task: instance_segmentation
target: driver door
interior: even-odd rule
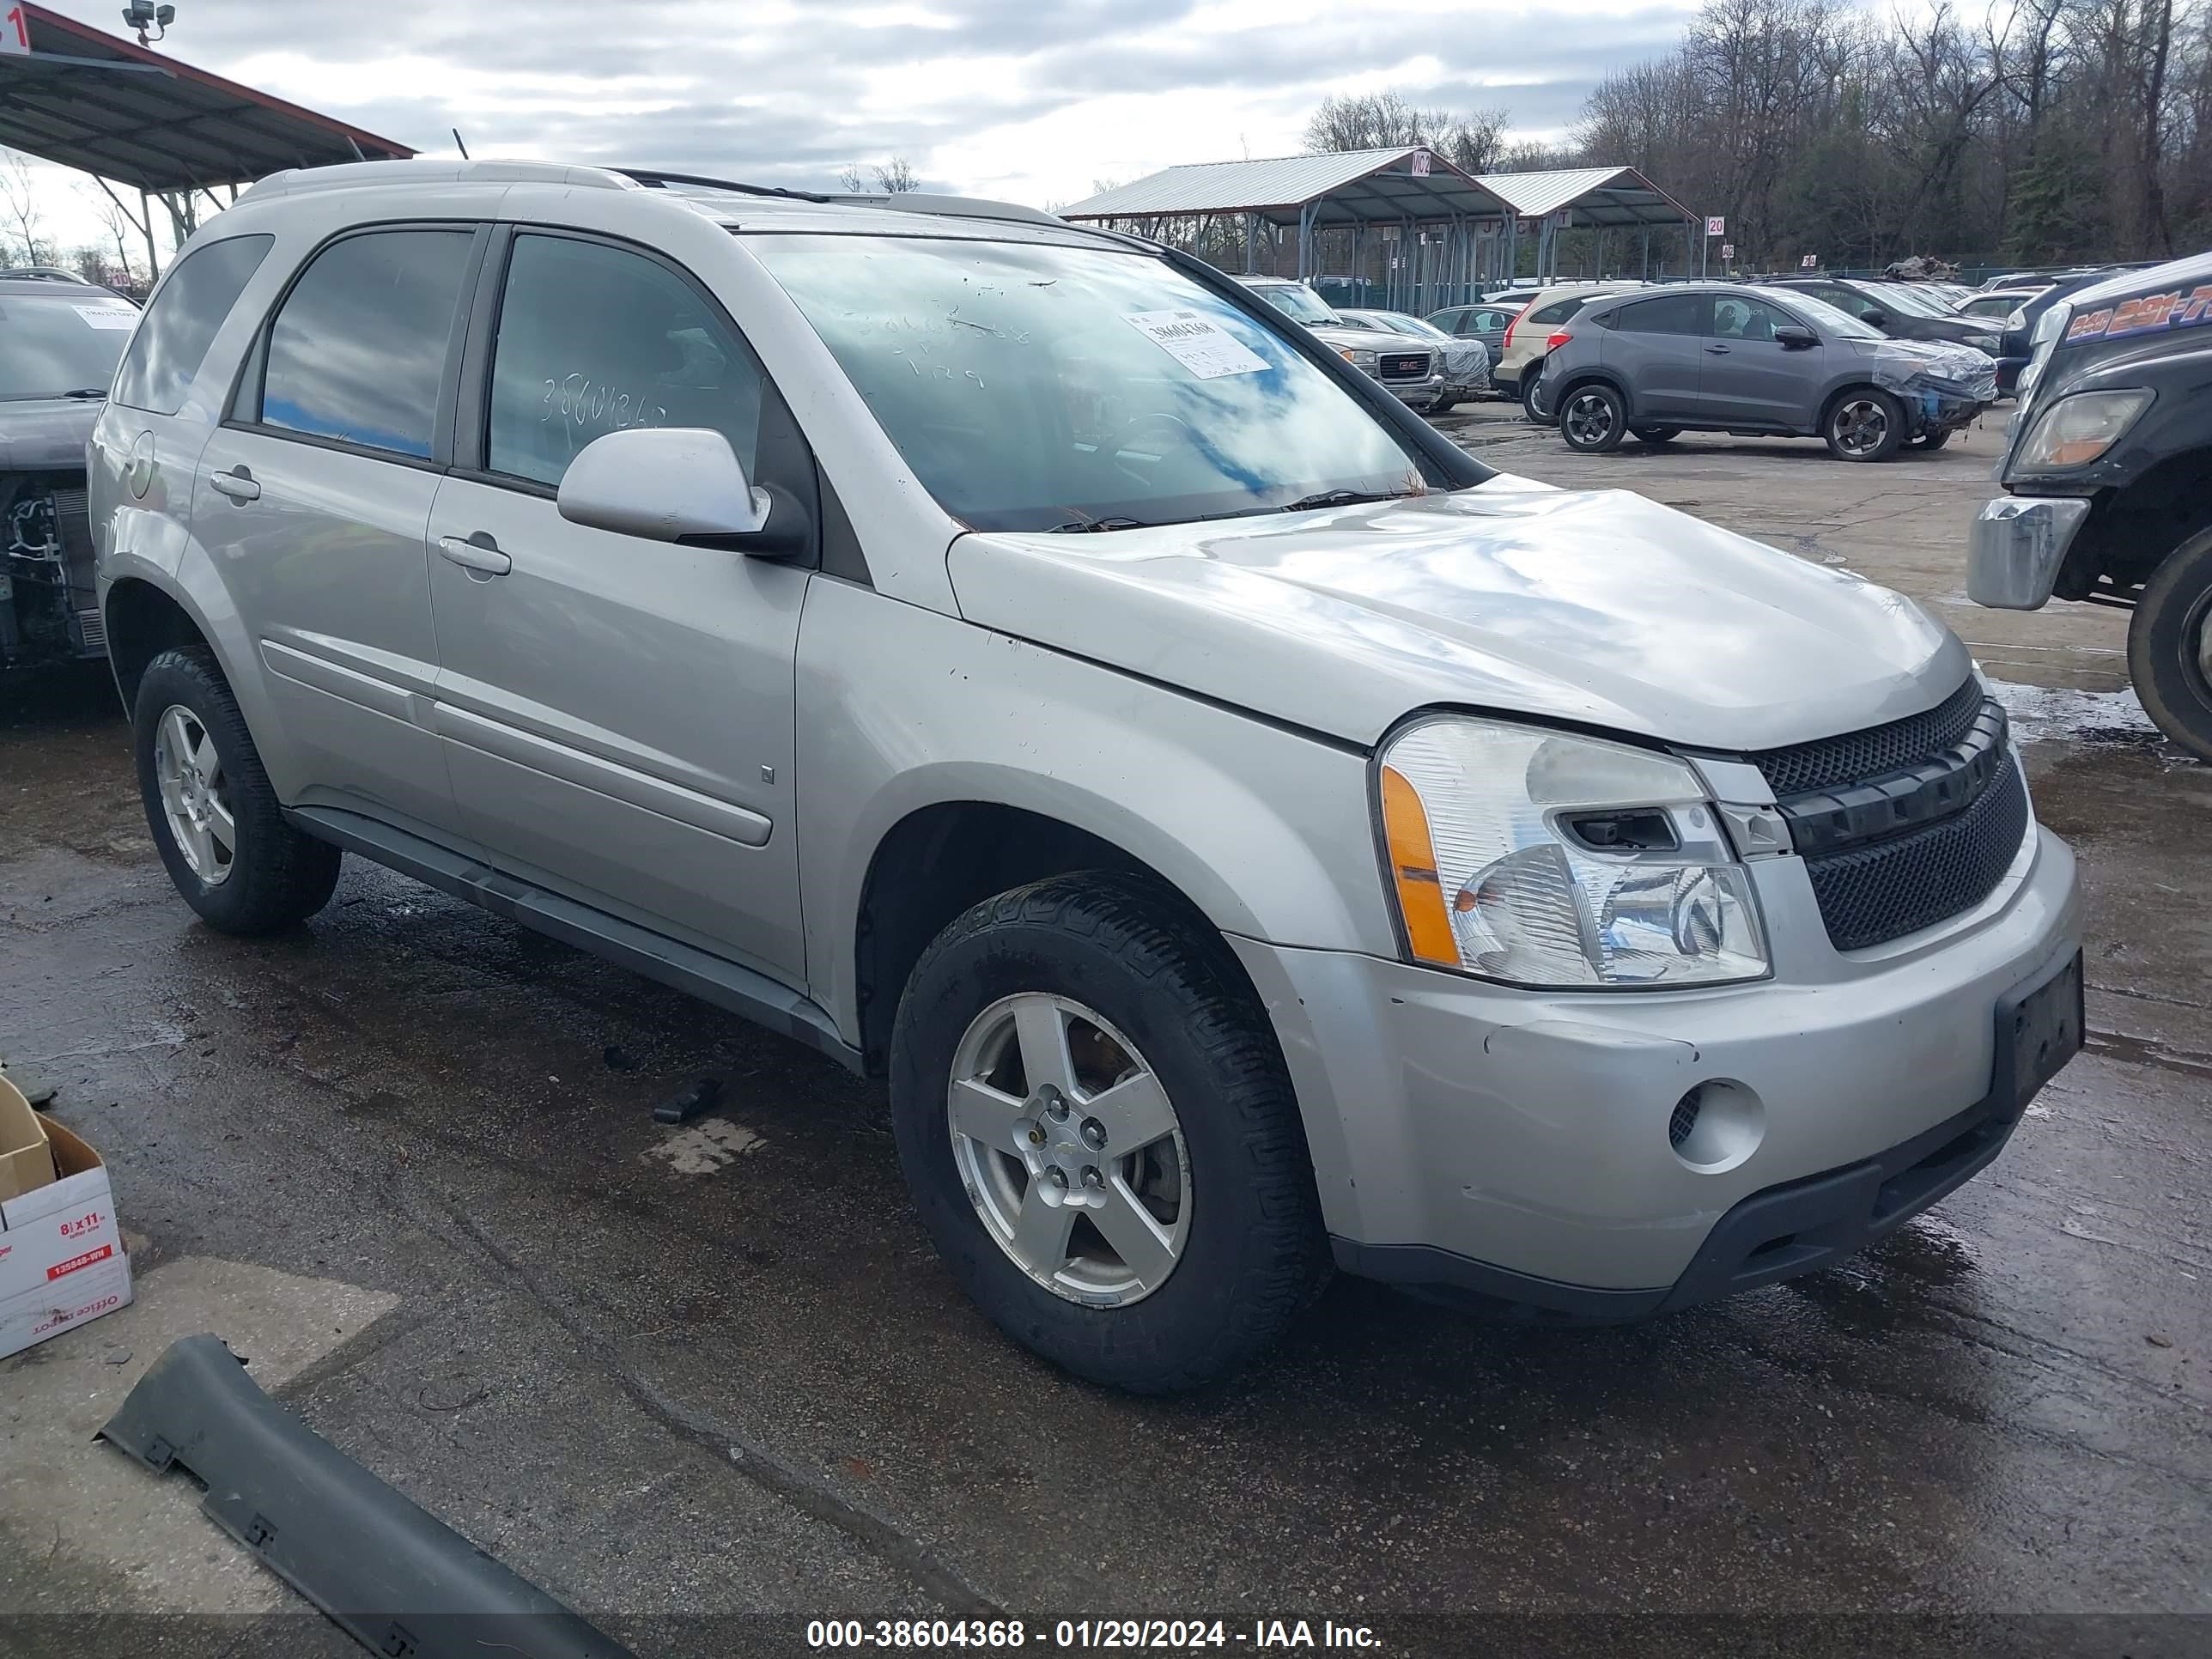
[[[431,591],[440,652],[436,718],[461,814],[495,866],[792,982],[804,977],[793,811],[795,643],[808,570],[717,549],[653,541],[568,523],[555,502],[559,481],[576,453],[600,434],[641,426],[710,427],[726,434],[750,477],[792,489],[817,523],[811,459],[748,346],[714,300],[685,272],[645,251],[586,236],[532,230],[514,233],[485,262],[498,307],[480,297],[469,370],[478,395],[429,513]]]

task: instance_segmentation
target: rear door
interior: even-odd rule
[[[1700,384],[1700,403],[1711,420],[1808,430],[1814,424],[1814,401],[1820,358],[1818,349],[1790,349],[1775,338],[1777,329],[1799,325],[1797,319],[1764,301],[1747,295],[1716,295],[1707,303],[1711,320],[1702,348],[1705,359]]]
[[[720,549],[650,540],[570,523],[558,514],[556,488],[575,454],[600,435],[639,426],[708,427],[726,434],[754,483],[781,485],[818,521],[811,455],[738,329],[697,281],[654,252],[588,235],[526,229],[500,234],[477,308],[454,471],[438,489],[429,526],[432,589],[441,652],[435,718],[465,822],[495,866],[793,982],[803,976],[793,801],[795,640],[809,570]]]
[[[290,804],[343,806],[444,840],[457,834],[457,815],[442,755],[427,720],[436,674],[425,534],[452,427],[453,380],[468,287],[485,237],[476,227],[446,225],[373,227],[338,237],[312,255],[276,306],[245,367],[227,419],[200,454],[192,513],[193,534],[225,574],[228,591],[257,649],[291,781]]]
[[[1620,305],[1613,312],[1613,324],[1601,340],[1601,362],[1619,372],[1629,390],[1632,417],[1641,425],[1698,418],[1703,320],[1709,307],[1702,295],[1686,293],[1665,295]]]

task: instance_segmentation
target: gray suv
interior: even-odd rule
[[[1009,206],[904,196],[872,204],[545,163],[406,161],[277,174],[199,230],[150,301],[91,442],[100,596],[154,842],[184,900],[221,932],[294,928],[329,901],[348,851],[746,1015],[887,1084],[897,1148],[922,1221],[953,1277],[1011,1336],[1089,1378],[1164,1391],[1223,1375],[1285,1328],[1326,1267],[1571,1319],[1631,1319],[1825,1266],[1881,1236],[1988,1164],[2080,1036],[2079,903],[2070,853],[2037,823],[2004,720],[1955,636],[1909,601],[1620,492],[1568,493],[1490,471],[1264,299],[1190,257]]]
[[[1981,351],[1953,343],[1888,339],[1869,325],[1806,295],[1771,289],[1703,283],[1589,307],[1551,332],[1531,412],[1557,423],[1568,447],[1593,453],[1613,450],[1627,436],[1661,444],[1687,430],[1822,437],[1837,457],[1855,462],[1887,459],[1905,443],[1936,449],[1996,398],[1996,363]]]

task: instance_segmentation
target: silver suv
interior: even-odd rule
[[[953,1275],[1011,1335],[1089,1378],[1164,1391],[1222,1375],[1283,1329],[1328,1263],[1439,1295],[1599,1320],[1641,1316],[1826,1265],[1879,1237],[1986,1164],[2081,1036],[2075,864],[2035,822],[2004,721],[1956,638],[1907,600],[1621,493],[1566,493],[1490,471],[1245,288],[1185,255],[1011,207],[903,197],[875,204],[548,164],[384,162],[277,175],[199,232],[162,283],[126,355],[89,456],[102,604],[154,839],[184,898],[218,930],[265,933],[314,915],[350,851],[734,1010],[888,1082],[897,1141],[921,1218]]]

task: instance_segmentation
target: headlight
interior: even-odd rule
[[[1543,988],[1681,986],[1760,978],[1769,969],[1747,872],[1735,862],[1698,778],[1685,762],[1621,744],[1472,719],[1440,718],[1408,727],[1385,747],[1378,771],[1386,856],[1405,937],[1415,961],[1516,984]]]
[[[2120,437],[2154,399],[2149,390],[2131,389],[2080,393],[2059,398],[2042,412],[2012,459],[2014,471],[2055,470],[2084,465],[2097,459]]]
[[[1340,354],[1345,360],[1363,369],[1373,368],[1376,361],[1376,351],[1367,348],[1340,348]]]

